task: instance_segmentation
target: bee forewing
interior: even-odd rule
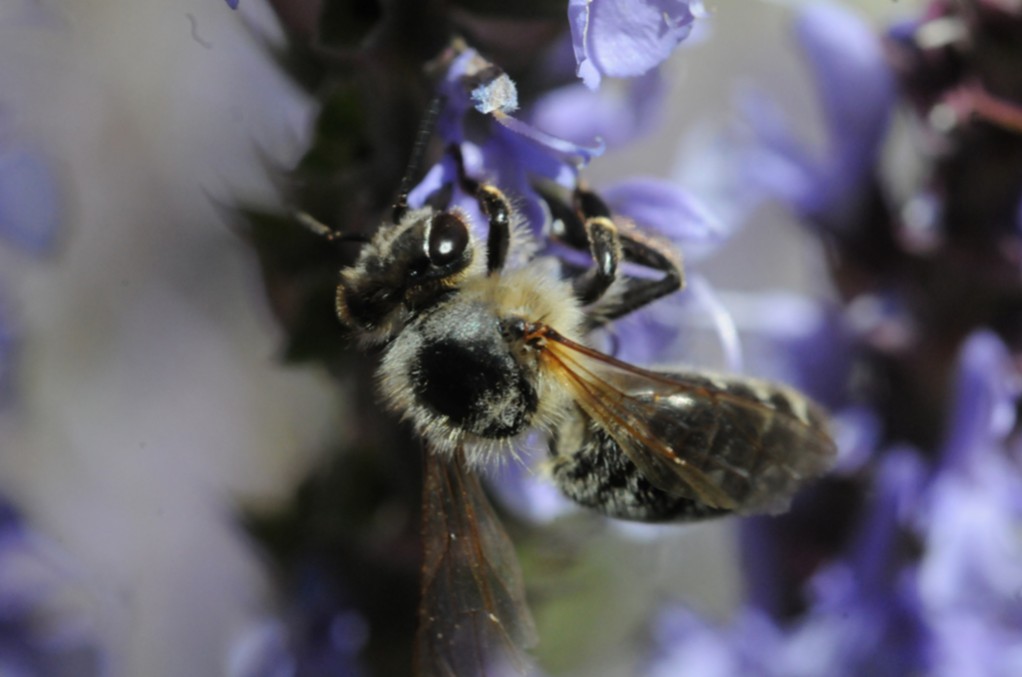
[[[710,506],[746,513],[783,511],[803,483],[827,470],[836,452],[822,416],[811,402],[790,388],[761,381],[731,377],[713,377],[699,373],[661,373],[642,370],[554,334],[546,346],[549,367],[574,394],[578,403],[616,442],[652,484],[669,493],[695,499]]]
[[[459,453],[452,461],[428,450],[425,454],[423,502],[423,526],[424,556],[419,626],[416,641],[416,675],[426,677],[497,674],[501,666],[511,666],[523,675],[530,664],[523,650],[537,643],[535,626],[525,599],[524,584],[514,547],[492,509],[477,477],[465,468]]]

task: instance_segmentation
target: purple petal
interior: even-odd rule
[[[796,22],[796,35],[809,60],[833,141],[841,145],[843,151],[862,161],[870,159],[884,134],[895,91],[893,77],[884,55],[880,38],[858,15],[837,4],[815,3],[806,6]]]
[[[918,455],[910,449],[893,449],[885,452],[876,471],[872,500],[865,512],[859,532],[855,538],[851,560],[855,569],[859,587],[873,591],[887,585],[895,550],[893,546],[900,530],[911,521],[912,511],[921,493],[925,469]]]
[[[1000,624],[988,617],[956,613],[942,615],[935,619],[935,631],[936,635],[933,677],[957,677],[961,675],[979,675],[993,677],[1011,677],[1022,674],[1022,653],[1019,649],[1019,628]]]
[[[614,322],[610,328],[594,335],[600,349],[613,354],[620,360],[640,365],[691,363],[710,364],[717,359],[723,371],[742,371],[742,351],[736,327],[729,313],[708,281],[700,275],[690,275],[688,291],[672,294]],[[693,329],[709,329],[716,344],[692,343]],[[695,349],[707,349],[707,355],[693,355]]]
[[[745,160],[753,181],[803,214],[829,227],[840,228],[854,218],[864,183],[874,166],[896,93],[892,74],[885,60],[880,39],[856,14],[836,4],[808,4],[800,13],[795,25],[796,36],[810,65],[826,123],[828,143],[822,158],[812,156],[778,111],[776,105],[761,94],[746,92],[742,101],[746,116],[761,146]]]
[[[239,2],[239,0],[226,0],[227,5],[233,10],[237,9]]]
[[[679,0],[569,0],[568,15],[579,76],[590,89],[597,89],[603,76],[630,77],[645,73],[666,59],[677,45],[691,33],[694,18],[690,2]]]
[[[848,195],[871,169],[885,132],[895,93],[894,80],[884,55],[879,37],[858,15],[836,4],[809,4],[796,22],[796,34],[811,66],[827,125],[831,147],[825,173],[819,180],[814,195],[807,195],[800,206],[806,214],[839,209]]]
[[[716,627],[688,609],[680,608],[671,608],[662,613],[654,627],[657,642],[654,658],[642,673],[652,677],[664,677],[689,674],[710,677],[722,677],[737,674],[737,660],[726,629]]]
[[[675,180],[695,194],[719,220],[728,236],[748,220],[749,215],[767,199],[774,197],[773,193],[765,190],[761,181],[750,180],[751,168],[757,166],[754,158],[750,160],[750,142],[739,135],[736,130],[711,120],[700,124],[687,134],[679,148],[672,173]],[[686,257],[691,258],[692,252],[686,250]]]
[[[1009,432],[1014,425],[1016,403],[1019,393],[1019,380],[1007,348],[993,333],[977,332],[966,341],[961,352],[952,422],[943,453],[942,462],[948,468],[961,468],[981,460],[978,456],[989,451],[990,446]]]
[[[946,474],[933,484],[928,513],[925,517],[926,555],[920,566],[920,587],[925,600],[935,612],[952,613],[970,611],[998,616],[1020,615],[1018,594],[1022,589],[1022,545],[1018,538],[1022,515],[1017,504],[1022,491],[1022,478],[1018,469],[998,455],[990,452],[983,463],[967,475]]]
[[[643,230],[649,230],[668,238],[683,248],[690,244],[717,245],[726,238],[727,232],[721,223],[694,197],[674,182],[652,178],[632,178],[601,189],[600,194],[614,212],[632,220]]]
[[[530,140],[561,158],[572,160],[572,164],[585,165],[593,158],[603,154],[605,147],[602,140],[596,138],[587,144],[574,143],[568,140],[559,138],[514,117],[496,111],[493,115],[494,119],[506,128],[526,139]]]
[[[594,91],[580,84],[560,88],[540,98],[531,108],[530,120],[537,127],[559,137],[581,144],[592,143],[594,139],[600,139],[610,148],[622,146],[653,130],[659,123],[664,91],[662,78],[656,69],[644,75],[630,80],[620,88],[606,88]]]
[[[407,198],[410,206],[417,209],[422,207],[431,195],[448,185],[456,181],[457,177],[453,159],[449,154],[445,154],[441,161],[432,166],[418,184],[410,190]]]
[[[847,405],[849,376],[855,356],[856,341],[840,309],[830,304],[812,300],[803,296],[784,292],[760,292],[756,293],[730,293],[725,300],[725,304],[746,344],[750,371],[761,377],[790,383],[829,408],[837,410]]]
[[[772,621],[756,611],[743,609],[728,626],[721,626],[685,608],[673,606],[662,611],[656,619],[653,626],[654,648],[652,659],[641,673],[653,677],[665,677],[679,675],[698,675],[702,677],[729,677],[733,675],[758,675],[764,677],[786,675],[785,666],[781,664],[784,637],[781,631]]]

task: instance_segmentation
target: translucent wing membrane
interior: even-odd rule
[[[526,337],[543,346],[542,356],[551,372],[572,391],[579,406],[609,435],[652,484],[669,493],[697,500],[709,506],[746,513],[782,511],[803,482],[822,473],[831,463],[836,450],[825,428],[824,419],[811,402],[790,388],[755,380],[711,376],[698,373],[657,373],[637,368],[563,337],[545,325],[537,325]]]
[[[512,543],[492,509],[476,476],[464,467],[460,454],[454,460],[426,451],[423,508],[424,557],[419,627],[416,643],[416,673],[421,677],[494,676],[508,674],[508,668],[524,674],[529,664],[523,649],[536,644],[535,627],[525,599],[523,579]]]

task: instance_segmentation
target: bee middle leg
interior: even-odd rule
[[[571,208],[546,191],[540,191],[550,207],[555,225],[553,236],[575,249],[589,249],[594,262],[593,266],[576,276],[573,283],[576,296],[582,305],[593,305],[589,313],[590,328],[595,328],[639,309],[683,287],[684,279],[682,267],[675,253],[663,244],[639,233],[623,233],[615,226],[610,209],[596,193],[581,186],[574,191]],[[635,263],[662,273],[661,277],[652,279],[618,274],[620,260]],[[619,292],[612,295],[606,294],[612,283],[621,276],[624,282]]]

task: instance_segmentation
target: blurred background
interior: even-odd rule
[[[256,254],[228,213],[238,203],[273,209],[279,200],[273,170],[293,167],[309,143],[316,105],[278,66],[263,43],[280,44],[283,34],[273,10],[262,0],[243,0],[234,12],[222,0],[143,1],[0,0],[0,378],[4,379],[0,427],[0,492],[37,536],[28,552],[51,573],[56,613],[73,619],[74,633],[100,649],[102,670],[111,675],[218,675],[238,665],[239,644],[273,610],[274,580],[265,557],[237,525],[240,506],[282,506],[304,477],[350,434],[353,398],[366,401],[373,393],[339,388],[320,365],[281,366],[285,336],[267,301]],[[698,32],[664,66],[669,88],[660,124],[649,134],[594,161],[587,175],[596,186],[639,173],[698,184],[700,130],[731,110],[735,90],[751,80],[771,92],[810,141],[823,139],[822,122],[805,62],[790,33],[794,2],[709,1]],[[585,551],[604,562],[626,591],[615,598],[622,616],[640,617],[654,595],[670,594],[713,617],[726,618],[740,596],[733,521],[692,526],[621,529],[587,523]],[[764,206],[725,247],[695,265],[720,293],[781,289],[827,297],[818,242],[804,237],[785,210]],[[919,3],[878,0],[847,3],[878,27],[918,11]],[[589,663],[603,661],[610,674],[628,663],[616,638],[600,647],[568,638],[562,651],[591,651]],[[711,339],[705,357],[715,369],[727,366]]]

